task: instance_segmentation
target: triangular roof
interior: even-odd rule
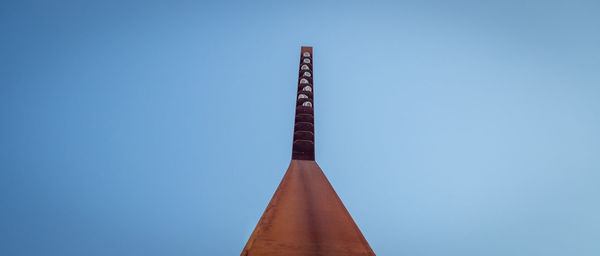
[[[288,169],[276,191],[242,252],[241,256],[331,256],[365,256],[375,255],[347,210],[320,168],[316,162],[311,160],[292,160]]]

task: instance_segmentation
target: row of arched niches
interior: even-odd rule
[[[306,51],[304,49],[301,53],[300,64],[296,102],[296,111],[294,133],[292,155],[292,159],[305,160],[314,160],[314,124],[313,91],[313,71],[311,51]]]

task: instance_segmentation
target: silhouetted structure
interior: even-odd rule
[[[243,256],[342,256],[375,255],[364,237],[320,168],[315,161],[314,150],[314,143],[313,60],[312,47],[302,47],[301,52],[293,143],[292,158],[290,165],[281,182],[241,254]]]

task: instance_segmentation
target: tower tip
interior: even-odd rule
[[[310,46],[301,46],[301,50],[304,52],[305,51],[310,51],[312,54],[312,48],[314,47]]]
[[[312,59],[312,47],[306,46],[302,46],[300,56],[300,64],[298,80],[298,87],[296,105],[296,113],[292,151],[292,159],[297,160],[315,160],[314,153],[314,120],[313,116],[314,112],[313,91],[313,72],[312,67],[313,63]]]

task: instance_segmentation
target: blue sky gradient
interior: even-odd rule
[[[600,15],[599,1],[396,1],[382,2],[264,1],[3,1],[0,14],[0,255],[128,255],[239,255],[290,162],[294,105],[300,45],[313,45],[315,62],[316,158],[377,255],[459,255],[463,256],[600,255]]]

